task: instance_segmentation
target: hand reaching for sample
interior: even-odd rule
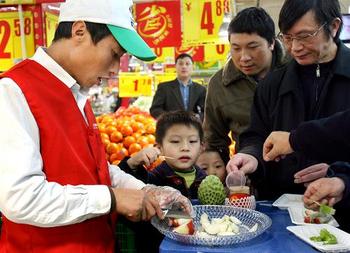
[[[258,161],[254,156],[247,154],[241,153],[237,153],[231,158],[226,167],[227,174],[228,174],[233,171],[238,171],[238,170],[242,171],[245,175],[248,174],[252,173],[257,169],[258,165]]]
[[[148,195],[145,191],[141,190],[130,189],[116,188],[112,188],[114,194],[116,199],[116,212],[124,216],[128,219],[134,222],[144,220],[148,220],[157,214],[161,218],[163,214],[157,200],[152,196]]]
[[[163,186],[147,185],[142,189],[145,191],[149,194],[151,194],[158,202],[161,208],[165,209],[166,208],[170,208],[174,206],[178,207],[182,209],[188,214],[192,217],[194,217],[195,213],[190,200],[181,194],[182,193],[178,190],[168,186]]]
[[[326,176],[329,165],[325,163],[318,163],[320,164],[315,164],[308,167],[298,172],[294,175],[294,183],[303,183],[307,185],[309,183],[315,180]]]
[[[158,148],[154,147],[147,147],[134,154],[134,155],[127,160],[127,162],[129,166],[131,169],[135,169],[140,165],[144,164],[147,168],[148,167],[154,162],[155,162],[160,154],[160,150]]]
[[[290,132],[276,131],[270,134],[265,141],[263,147],[263,159],[266,161],[279,161],[285,155],[289,154],[293,152],[293,150],[290,145],[289,140]]]
[[[343,180],[337,177],[332,178],[321,178],[309,184],[304,194],[303,200],[306,207],[310,209],[318,209],[319,205],[315,202],[326,204],[332,206],[343,198],[343,193],[345,189],[345,185]]]

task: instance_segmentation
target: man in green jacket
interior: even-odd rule
[[[261,8],[253,7],[242,10],[236,16],[229,25],[228,32],[228,37],[231,47],[231,57],[223,68],[213,75],[209,83],[208,88],[205,105],[204,127],[207,146],[215,149],[219,151],[225,163],[229,160],[229,153],[228,146],[232,143],[228,135],[230,131],[233,139],[237,142],[239,134],[249,125],[250,119],[250,110],[257,84],[267,73],[273,69],[283,65],[286,59],[282,46],[279,42],[275,40],[275,30],[273,21],[266,11]]]

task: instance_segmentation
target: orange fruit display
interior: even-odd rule
[[[142,148],[142,146],[140,144],[136,143],[132,143],[129,147],[128,151],[130,155],[131,155],[141,150]]]
[[[112,164],[117,164],[127,156],[132,155],[138,152],[143,148],[155,144],[155,119],[147,112],[142,111],[138,108],[132,106],[127,108],[121,106],[115,113],[109,114],[104,114],[96,117],[96,119],[101,136],[101,140],[105,147],[107,160]]]

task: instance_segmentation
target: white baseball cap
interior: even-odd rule
[[[59,22],[72,21],[86,21],[95,23],[106,24],[114,37],[123,48],[129,53],[142,60],[147,61],[155,60],[156,56],[146,43],[135,30],[133,26],[135,23],[132,16],[131,9],[133,4],[132,0],[68,0],[60,5],[60,9]]]

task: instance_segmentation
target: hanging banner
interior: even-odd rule
[[[149,75],[142,75],[135,73],[128,74],[126,73],[120,73],[119,78],[119,97],[130,97],[147,96],[151,96],[152,94],[152,77]]]
[[[228,44],[220,44],[216,45],[208,44],[204,46],[204,61],[209,62],[216,61],[225,60],[227,59],[230,52],[230,45]]]
[[[220,39],[218,35],[220,27],[222,24],[225,13],[230,13],[230,4],[229,0],[182,0],[183,20],[183,38],[182,45],[187,46],[210,43],[215,44],[223,44],[227,42],[222,39]]]
[[[54,37],[55,31],[58,25],[58,14],[54,14],[49,12],[45,12],[45,23],[46,41],[46,45],[47,47],[50,46]]]
[[[204,60],[204,46],[198,46],[186,47],[183,46],[175,48],[175,59],[179,54],[184,53],[186,53],[192,56],[194,62],[200,62]]]
[[[154,61],[154,62],[158,62],[167,64],[174,63],[174,56],[175,48],[173,47],[155,47],[157,48],[152,48],[157,57]]]
[[[13,65],[22,60],[21,38],[20,27],[20,22],[18,12],[0,12],[0,71],[5,71],[12,67]],[[24,26],[25,41],[27,56],[32,56],[35,50],[34,35],[33,14],[29,11],[23,12]]]
[[[168,1],[164,2],[160,2],[142,3],[136,4],[135,10],[136,13],[137,31],[150,47],[173,47],[181,45],[181,23],[180,8],[181,6],[180,1]]]

